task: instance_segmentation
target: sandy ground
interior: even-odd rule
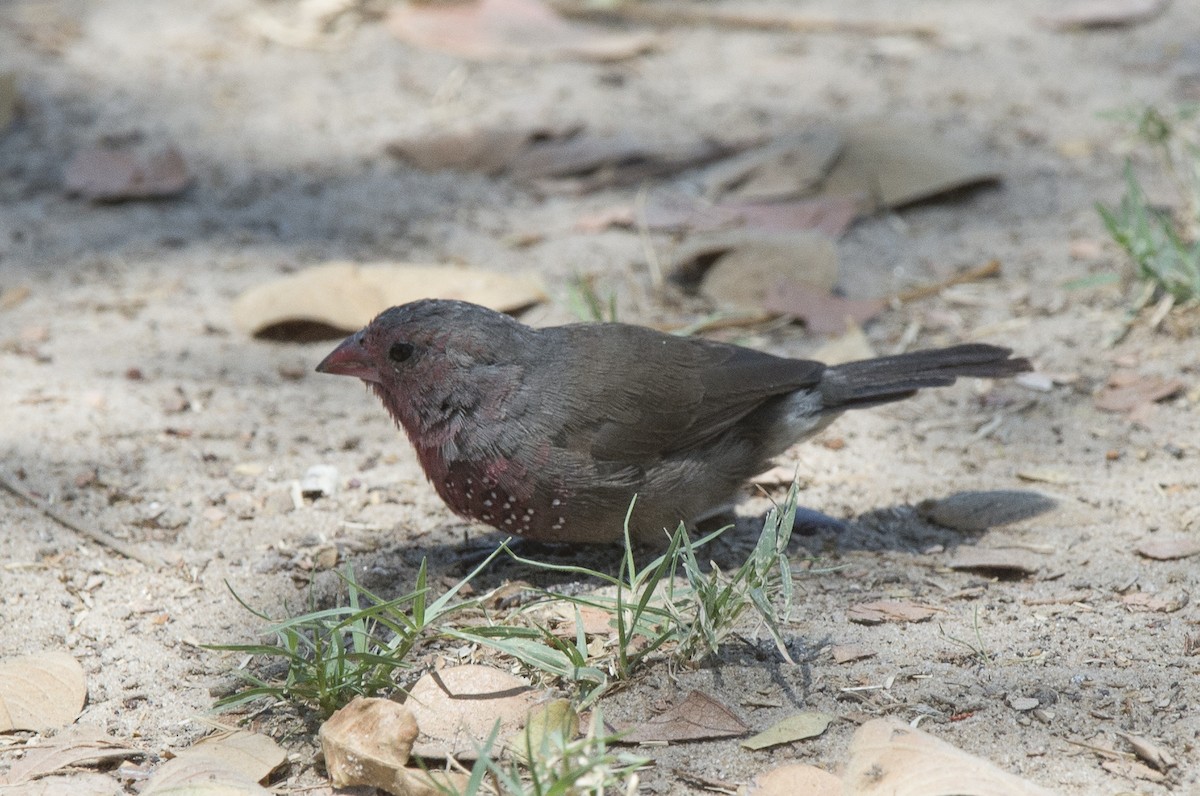
[[[438,583],[461,576],[460,545],[487,534],[444,509],[375,399],[351,383],[310,372],[329,347],[248,340],[231,322],[230,301],[243,289],[299,267],[334,259],[452,262],[541,274],[555,300],[525,315],[533,324],[567,320],[566,279],[579,272],[618,292],[626,321],[686,320],[686,312],[650,298],[645,252],[635,231],[573,232],[578,216],[631,199],[633,188],[577,197],[541,197],[494,178],[417,172],[384,154],[398,135],[476,117],[499,120],[530,113],[666,137],[691,130],[769,135],[812,120],[848,125],[880,118],[915,124],[984,150],[1003,175],[1002,186],[859,222],[840,244],[844,288],[852,295],[879,295],[999,258],[1004,277],[893,310],[866,328],[877,351],[890,352],[912,322],[921,324],[916,347],[974,338],[1011,345],[1049,373],[1074,377],[1051,390],[965,384],[845,419],[826,433],[844,446],[803,445],[784,461],[801,472],[804,504],[849,523],[797,536],[797,559],[810,552],[837,572],[806,576],[789,635],[803,662],[793,667],[734,643],[718,665],[673,674],[659,666],[604,704],[613,720],[635,720],[695,687],[726,700],[756,731],[801,708],[843,716],[817,740],[750,754],[732,741],[654,749],[661,766],[643,781],[654,792],[686,792],[673,770],[736,784],[789,759],[836,767],[862,718],[895,715],[1046,787],[1068,794],[1192,792],[1196,780],[1200,658],[1196,656],[1195,560],[1151,561],[1134,552],[1140,542],[1197,528],[1200,350],[1187,323],[1137,327],[1113,348],[1101,344],[1124,321],[1130,288],[1064,289],[1073,278],[1127,269],[1092,208],[1120,196],[1125,128],[1101,113],[1146,102],[1169,106],[1193,95],[1200,72],[1200,17],[1180,1],[1157,20],[1129,29],[1061,34],[1035,24],[1044,3],[905,3],[905,19],[935,27],[937,39],[670,29],[660,51],[623,63],[474,64],[400,44],[372,19],[303,49],[264,42],[250,22],[255,13],[285,14],[284,4],[250,2],[10,2],[0,8],[0,70],[16,73],[24,114],[0,139],[0,289],[30,288],[26,300],[0,311],[0,463],[22,487],[171,563],[155,571],[89,542],[8,494],[0,496],[0,648],[5,656],[65,649],[88,671],[89,701],[80,720],[161,754],[203,735],[211,694],[240,660],[199,645],[252,641],[262,625],[235,602],[225,584],[274,616],[305,607],[305,554],[331,543],[381,592],[404,593],[420,557],[428,556]],[[180,146],[197,182],[181,199],[99,206],[63,196],[62,165],[77,148],[130,133]],[[919,520],[911,506],[961,490],[1033,488],[1057,495],[1057,511],[978,535],[946,530]],[[1142,425],[1095,409],[1092,395],[1118,367],[1185,381],[1184,393],[1163,403]],[[1160,784],[1108,771],[1087,744],[1129,752],[1120,732],[1154,740],[1180,761]],[[1033,550],[1037,573],[1005,580],[946,568],[956,549],[973,545]],[[877,598],[910,598],[942,608],[940,623],[864,625],[846,620],[851,605]],[[349,489],[290,511],[289,485],[315,463],[335,465]],[[310,728],[280,720],[294,753],[286,783],[318,783]],[[793,327],[735,338],[782,353],[809,354],[823,341]],[[717,558],[744,550],[767,501],[753,497]],[[828,645],[862,644],[876,657],[837,665]],[[895,20],[893,3],[865,1],[842,13]],[[1125,599],[1136,592],[1165,596],[1170,610],[1134,610]],[[946,637],[973,638],[976,615],[991,664]],[[482,585],[532,574],[504,565]],[[1053,483],[1029,484],[1017,472],[1051,472]],[[1017,697],[1037,698],[1040,712],[1013,709]],[[842,9],[832,1],[803,5],[817,15]],[[534,230],[544,238],[525,248],[510,241]]]

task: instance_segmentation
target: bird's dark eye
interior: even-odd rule
[[[411,343],[403,342],[398,342],[391,345],[388,352],[388,356],[390,360],[396,363],[401,363],[409,359],[414,351],[414,347]]]

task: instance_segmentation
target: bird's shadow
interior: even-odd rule
[[[829,558],[848,551],[897,551],[918,554],[933,548],[949,549],[974,542],[989,528],[1035,517],[1052,510],[1057,505],[1053,499],[1034,491],[962,492],[914,505],[901,504],[869,510],[855,517],[839,519],[810,508],[797,507],[788,552],[789,557]],[[424,565],[449,585],[479,569],[472,579],[472,587],[479,592],[514,582],[525,582],[533,589],[582,591],[600,585],[582,571],[587,569],[617,578],[627,560],[622,544],[578,545],[541,543],[491,533],[458,543],[398,544],[378,551],[372,563],[362,569],[363,586],[386,593],[401,592],[411,583],[403,573]],[[696,556],[704,571],[714,565],[728,573],[744,563],[759,540],[766,515],[717,518],[703,525],[702,532],[730,526]],[[662,551],[647,547],[633,549],[632,561],[638,570],[651,564]],[[503,544],[512,554],[502,551],[493,556]]]

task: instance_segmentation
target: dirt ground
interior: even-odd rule
[[[160,755],[203,736],[213,696],[241,659],[200,645],[251,642],[263,627],[225,587],[276,617],[304,609],[314,549],[331,543],[373,589],[400,595],[425,555],[438,583],[462,577],[461,549],[501,537],[452,516],[425,482],[412,452],[372,396],[348,381],[311,372],[331,344],[285,344],[249,339],[232,324],[230,302],[240,291],[294,269],[330,260],[449,262],[541,275],[552,299],[522,317],[535,325],[569,320],[567,279],[583,273],[618,295],[622,320],[651,323],[695,320],[696,303],[662,301],[650,290],[646,250],[636,230],[576,231],[578,217],[631,200],[637,188],[545,197],[499,178],[418,171],[385,154],[395,137],[477,117],[500,122],[530,114],[663,138],[694,131],[768,136],[821,120],[847,127],[881,118],[916,125],[986,153],[1003,178],[1001,185],[857,222],[840,243],[842,286],[850,296],[879,296],[999,259],[1003,277],[891,309],[865,328],[877,352],[890,353],[916,323],[915,348],[973,339],[1010,345],[1060,381],[1050,389],[965,383],[841,420],[824,435],[845,445],[800,445],[782,463],[800,471],[803,504],[847,523],[801,530],[794,553],[838,570],[801,576],[795,620],[786,629],[800,664],[734,643],[719,663],[689,672],[657,667],[603,704],[612,721],[640,720],[696,687],[726,701],[757,731],[802,708],[843,717],[815,740],[749,753],[734,740],[651,749],[659,766],[642,780],[650,792],[689,792],[678,772],[737,785],[789,759],[837,769],[858,720],[892,715],[1063,794],[1196,792],[1200,732],[1195,559],[1151,560],[1134,551],[1144,541],[1200,530],[1200,347],[1186,322],[1140,323],[1112,346],[1136,290],[1126,284],[1068,290],[1072,279],[1130,269],[1106,236],[1093,205],[1120,197],[1127,127],[1104,113],[1144,102],[1168,107],[1195,96],[1200,85],[1200,14],[1178,1],[1156,20],[1126,28],[1060,34],[1036,23],[1047,3],[805,2],[806,13],[927,24],[935,38],[668,28],[660,50],[622,62],[474,63],[401,44],[371,17],[294,48],[263,39],[255,15],[287,15],[287,5],[249,0],[12,2],[0,6],[0,70],[16,74],[22,115],[0,138],[0,291],[28,288],[27,298],[0,310],[0,466],[21,487],[170,563],[156,571],[88,541],[8,493],[0,494],[0,655],[67,650],[85,665],[89,701],[79,720]],[[99,205],[64,195],[62,166],[76,149],[130,134],[178,145],[197,180],[179,199]],[[962,490],[1036,489],[1058,498],[1055,511],[977,535],[922,521],[912,506]],[[1139,419],[1096,410],[1093,396],[1117,368],[1184,381],[1184,390]],[[1179,761],[1160,783],[1105,769],[1093,746],[1131,752],[1121,733],[1153,740]],[[1036,555],[1036,573],[1003,579],[946,565],[969,546],[1019,548]],[[877,598],[913,599],[942,609],[938,621],[865,625],[847,620],[850,606]],[[293,754],[283,785],[319,785],[311,725],[285,716],[271,725]],[[825,342],[797,326],[724,332],[724,338],[802,357]],[[292,510],[290,485],[316,463],[336,466],[343,489]],[[738,527],[713,557],[745,551],[768,501],[748,491]],[[875,656],[837,664],[827,650],[832,644],[861,644]],[[485,577],[481,587],[535,575],[507,563]],[[975,640],[975,616],[990,664],[948,637]],[[332,573],[317,573],[318,593],[335,591]]]

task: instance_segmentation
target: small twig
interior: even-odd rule
[[[993,259],[984,265],[958,273],[941,282],[925,285],[898,293],[895,298],[902,302],[907,302],[936,295],[946,288],[963,283],[979,281],[988,278],[999,276],[1002,267],[998,260]]]
[[[153,559],[131,545],[94,528],[88,527],[57,510],[19,485],[4,473],[0,473],[0,487],[17,497],[26,501],[40,512],[68,528],[124,556],[156,569],[162,566],[162,562]]]

